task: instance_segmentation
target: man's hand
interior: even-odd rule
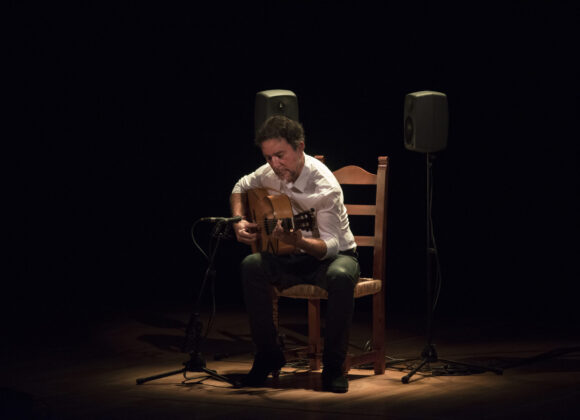
[[[324,241],[318,238],[303,237],[301,230],[286,231],[282,228],[280,219],[278,222],[271,236],[295,247],[319,259],[323,259],[325,257],[327,249],[326,244]]]
[[[232,225],[237,239],[240,242],[248,245],[252,245],[257,239],[258,235],[257,231],[258,225],[250,222],[244,219],[241,220],[241,221]]]
[[[281,221],[282,220],[278,220],[275,228],[272,232],[272,238],[280,240],[285,243],[295,246],[297,246],[298,242],[302,239],[302,232],[299,230],[286,231],[282,228]]]

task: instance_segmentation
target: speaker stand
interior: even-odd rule
[[[502,374],[503,370],[501,369],[470,364],[438,358],[438,354],[432,341],[432,328],[434,309],[436,302],[433,295],[433,274],[436,273],[438,278],[440,277],[438,254],[434,236],[432,216],[432,194],[433,190],[432,177],[432,170],[434,155],[426,152],[426,272],[427,294],[427,342],[421,353],[419,364],[411,370],[408,374],[401,378],[402,383],[408,384],[411,378],[426,365],[437,362],[441,362],[445,364],[445,369],[452,369],[453,365],[461,366],[464,370],[468,369],[474,373],[481,373],[488,371],[498,374]]]

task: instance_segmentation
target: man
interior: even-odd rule
[[[234,187],[230,199],[233,216],[243,216],[242,220],[233,226],[238,241],[250,245],[256,241],[258,225],[245,219],[244,195],[249,189],[264,188],[275,194],[284,194],[289,197],[294,215],[313,207],[316,217],[316,227],[313,232],[285,231],[279,222],[272,233],[272,237],[297,248],[297,253],[280,256],[265,252],[251,254],[243,260],[241,268],[244,296],[249,316],[251,333],[256,349],[256,353],[252,369],[243,381],[246,385],[259,386],[264,383],[269,373],[278,371],[285,363],[284,356],[277,343],[277,332],[273,322],[271,290],[272,284],[282,289],[298,284],[307,283],[319,286],[328,291],[328,297],[322,380],[324,389],[334,392],[347,392],[348,384],[342,368],[347,352],[349,333],[354,304],[353,292],[360,274],[354,238],[350,229],[341,188],[331,171],[320,161],[304,153],[305,145],[302,124],[283,116],[277,115],[268,118],[256,135],[256,141],[267,163],[252,173],[241,178]]]

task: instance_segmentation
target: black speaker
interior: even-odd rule
[[[265,121],[267,119],[273,115],[283,115],[295,121],[299,121],[298,104],[296,95],[292,91],[288,90],[275,89],[258,92],[256,95],[255,104],[255,132],[259,131],[258,130]]]
[[[404,105],[404,144],[406,149],[419,152],[428,153],[440,151],[446,148],[447,144],[448,128],[448,107],[447,96],[443,93],[432,91],[421,91],[417,92],[406,94]]]

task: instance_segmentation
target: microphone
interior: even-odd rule
[[[236,223],[242,220],[242,216],[236,216],[232,217],[228,217],[230,218],[222,217],[205,217],[200,219],[200,221],[204,221],[213,223],[217,222],[224,223]]]

